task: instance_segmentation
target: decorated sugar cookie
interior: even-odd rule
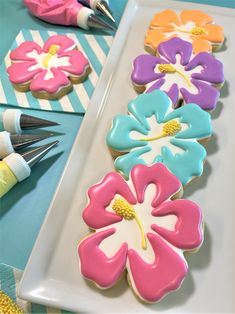
[[[30,90],[35,97],[49,99],[58,99],[73,89],[73,84],[80,83],[86,79],[91,69],[88,61],[81,51],[77,50],[75,42],[67,36],[63,35],[56,35],[50,37],[45,43],[42,49],[37,43],[31,41],[27,41],[23,43],[17,48],[10,53],[10,58],[12,63],[7,70],[11,82],[16,90],[23,92],[29,91]]]
[[[160,161],[169,168],[169,170],[177,176],[183,185],[187,184],[194,178],[201,175],[203,171],[203,166],[206,155],[206,150],[198,141],[206,141],[212,134],[211,119],[209,114],[193,103],[186,105],[174,110],[170,98],[162,91],[156,90],[151,93],[140,95],[128,104],[128,111],[129,115],[119,115],[114,118],[112,127],[107,136],[107,144],[110,149],[112,154],[116,159],[114,164],[116,170],[121,172],[127,179],[133,166],[140,164],[146,164],[150,165]]]
[[[200,106],[202,109],[210,111],[215,109],[219,94],[218,89],[224,84],[223,64],[207,52],[202,52],[196,55],[192,55],[192,44],[176,37],[160,44],[158,47],[158,56],[154,56],[146,54],[140,55],[134,60],[133,67],[133,71],[131,77],[134,87],[139,92],[150,92],[156,89],[164,90],[172,100],[175,107],[182,103],[194,103]]]
[[[193,49],[193,53],[206,52],[210,52],[219,49],[224,40],[223,27],[213,24],[213,18],[207,14],[199,10],[184,10],[179,15],[174,11],[168,9],[156,14],[150,24],[149,29],[146,34],[145,43],[145,48],[150,54],[156,55],[158,46],[160,43],[175,37],[177,37],[192,43]]]
[[[184,251],[194,251],[199,248],[203,240],[202,217],[200,208],[190,200],[172,200],[180,191],[181,185],[178,179],[160,162],[151,166],[137,165],[132,169],[129,181],[125,181],[121,175],[115,172],[108,173],[101,182],[88,189],[89,202],[83,213],[83,218],[88,227],[97,230],[80,241],[78,248],[81,274],[87,279],[93,281],[100,289],[106,289],[114,286],[127,271],[127,278],[130,286],[138,297],[146,302],[158,302],[168,293],[179,288],[187,273],[188,265],[183,255]]]

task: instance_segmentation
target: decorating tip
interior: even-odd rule
[[[92,14],[88,17],[87,24],[88,26],[92,28],[96,28],[104,30],[110,30],[115,31],[116,29],[112,26],[95,15],[93,14]]]
[[[59,141],[55,141],[48,144],[46,144],[28,151],[21,154],[21,155],[27,163],[29,166],[31,168],[43,158],[49,151],[59,143]]]
[[[14,152],[24,148],[44,139],[45,139],[51,136],[51,134],[41,135],[43,134],[35,135],[28,135],[30,134],[25,135],[15,134],[11,134],[6,131],[2,131],[4,132],[0,132],[0,160],[4,158]]]
[[[98,1],[96,7],[97,11],[98,11],[103,15],[108,18],[115,24],[115,20],[111,11],[106,1],[100,1],[99,3]]]
[[[31,175],[31,168],[47,154],[54,146],[58,144],[58,140],[50,143],[30,150],[21,154],[13,152],[9,154],[4,158],[0,162],[0,198],[6,194],[19,182],[23,181]],[[7,307],[5,311],[1,312],[1,293],[0,295],[0,314],[8,314],[17,313],[21,314],[21,312],[16,311],[11,307]],[[3,305],[7,305],[4,299]]]
[[[17,151],[25,148],[36,143],[52,136],[52,134],[50,133],[48,134],[40,134],[36,135],[26,134],[16,134],[10,135],[11,142],[14,150]]]
[[[26,130],[33,129],[49,127],[59,125],[57,122],[55,122],[39,118],[30,115],[22,114],[21,113],[20,120],[20,126],[22,130]]]

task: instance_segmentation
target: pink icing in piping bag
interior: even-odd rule
[[[95,17],[94,11],[88,8],[77,2],[77,0],[24,0],[24,3],[32,14],[41,19],[45,21],[53,24],[68,25],[78,26],[84,29],[88,29],[92,27],[98,28],[106,30],[114,30],[111,26],[96,16]]]

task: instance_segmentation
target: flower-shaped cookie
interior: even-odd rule
[[[186,275],[188,267],[182,251],[191,251],[200,247],[203,238],[202,229],[202,217],[200,208],[194,203],[188,200],[170,200],[174,195],[179,193],[181,185],[178,180],[163,164],[159,163],[151,166],[137,165],[131,170],[131,179],[127,183],[120,174],[113,172],[107,174],[101,182],[93,186],[88,190],[89,202],[83,213],[83,218],[86,224],[97,231],[81,240],[78,249],[80,260],[80,267],[82,275],[103,289],[111,287],[116,284],[126,269],[130,285],[139,298],[147,302],[157,302],[169,292],[178,289]]]
[[[159,44],[169,39],[176,37],[180,38],[192,43],[193,47],[193,53],[206,52],[210,52],[213,50],[217,50],[222,44],[224,40],[223,27],[213,24],[213,18],[202,11],[196,10],[185,10],[180,13],[179,16],[172,10],[165,10],[156,14],[150,24],[149,29],[146,34],[145,43],[145,49],[152,54],[155,55]]]
[[[70,91],[72,89],[73,85],[81,82],[87,77],[90,71],[89,63],[81,51],[77,50],[75,42],[65,35],[54,35],[47,40],[42,49],[36,42],[28,41],[23,43],[9,54],[12,63],[7,70],[11,82],[18,91],[24,92],[30,90],[34,96],[39,98],[54,99],[59,98]]]
[[[113,156],[117,157],[114,164],[116,169],[128,178],[132,167],[138,164],[152,164],[157,162],[161,162],[165,165],[179,178],[183,185],[189,183],[193,178],[202,174],[203,170],[203,162],[206,156],[206,150],[198,141],[207,139],[211,136],[212,131],[210,115],[195,104],[188,104],[177,109],[173,110],[170,98],[162,91],[156,90],[151,93],[140,95],[128,104],[128,109],[129,115],[119,115],[114,118],[112,127],[107,136],[106,140]]]
[[[186,103],[195,103],[205,110],[212,110],[216,107],[216,103],[219,96],[218,88],[220,88],[224,82],[223,65],[220,61],[215,59],[212,55],[206,52],[202,52],[196,55],[192,55],[192,44],[178,38],[174,38],[162,43],[158,47],[158,57],[146,54],[138,56],[134,61],[132,74],[131,78],[135,88],[139,92],[150,92],[155,89],[165,90],[172,100],[176,107],[182,100]]]

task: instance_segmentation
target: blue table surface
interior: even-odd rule
[[[30,110],[24,109],[25,113],[32,114],[58,122],[61,125],[53,128],[53,131],[58,132],[51,140],[58,139],[60,142],[58,146],[46,156],[47,157],[34,167],[31,177],[16,186],[4,197],[0,201],[0,262],[24,269],[30,254],[36,238],[57,186],[70,152],[77,133],[82,122],[82,116],[71,114]],[[82,30],[71,27],[60,27],[47,24],[31,16],[24,6],[21,0],[0,0],[0,61],[1,63],[13,40],[21,28],[38,29],[67,29],[68,31],[76,31],[83,32]],[[127,1],[125,0],[110,0],[110,4],[118,23],[121,17]],[[199,0],[192,2],[221,6],[226,7],[235,8],[235,0]],[[191,2],[193,1],[184,0],[184,2]]]

